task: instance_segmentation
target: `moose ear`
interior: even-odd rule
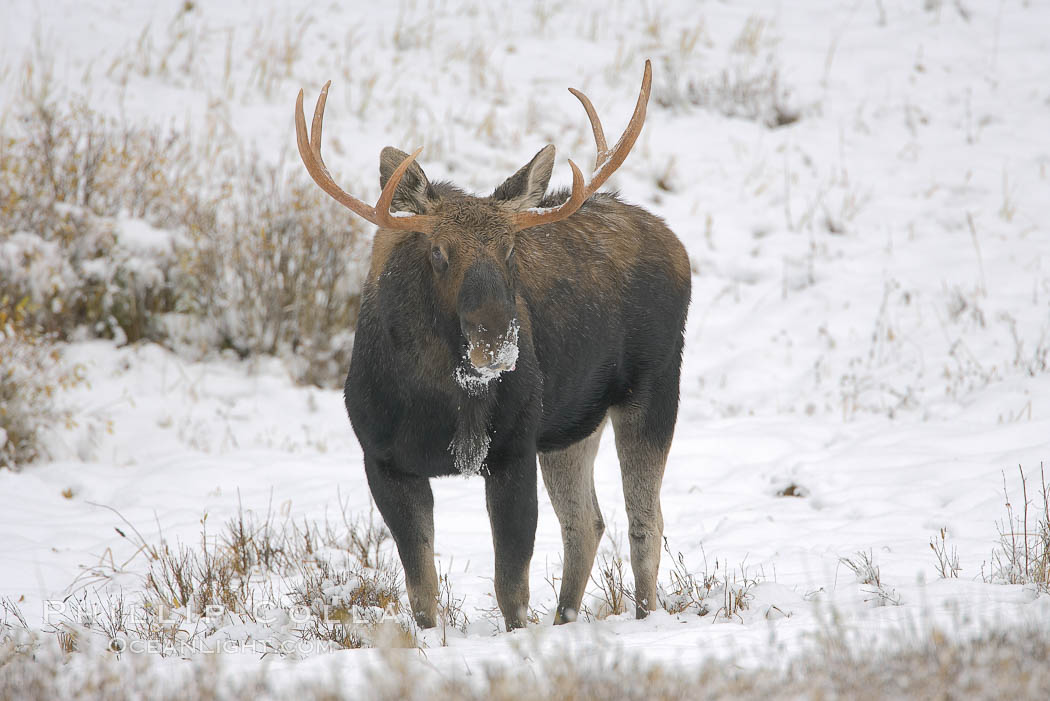
[[[391,207],[392,211],[403,211],[418,214],[426,214],[430,202],[438,197],[420,166],[414,161],[403,175],[393,197]],[[387,146],[383,149],[380,156],[380,187],[385,187],[394,171],[409,155],[395,148]]]
[[[549,144],[539,151],[528,164],[524,166],[497,188],[493,194],[493,199],[508,202],[516,211],[520,211],[538,206],[546,192],[553,169],[555,154],[555,147]]]

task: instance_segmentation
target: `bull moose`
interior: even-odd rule
[[[596,191],[624,161],[642,129],[651,86],[651,66],[647,60],[634,114],[619,141],[610,150],[594,107],[584,93],[570,89],[586,110],[597,146],[596,166],[588,183],[571,159],[572,189],[546,193],[555,157],[554,145],[547,145],[489,196],[474,196],[447,182],[430,182],[412,155],[387,146],[380,154],[380,196],[374,208],[344,192],[333,180],[321,157],[322,122],[329,82],[320,93],[308,133],[300,90],[295,115],[298,150],[309,174],[328,195],[377,226],[345,390],[345,406],[361,447],[370,491],[398,547],[414,620],[423,628],[436,625],[439,582],[435,571],[432,478],[462,474],[483,476],[495,554],[495,594],[508,629],[524,626],[529,598],[528,576],[537,523],[537,461],[562,529],[564,571],[554,623],[575,621],[604,527],[594,489],[593,464],[606,417],[611,418],[622,475],[638,618],[657,608],[656,586],[663,527],[659,493],[677,414],[684,327],[690,296],[690,265],[683,245],[660,218],[609,193]]]

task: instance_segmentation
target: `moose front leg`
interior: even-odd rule
[[[433,494],[427,478],[391,471],[387,465],[381,465],[366,459],[366,475],[373,498],[397,546],[405,574],[406,587],[413,614],[420,628],[431,628],[436,626],[438,581],[434,560]]]
[[[533,552],[537,522],[537,495],[536,460],[534,454],[501,467],[497,472],[486,477],[486,500],[492,531],[495,555],[495,594],[508,630],[525,626],[529,597],[529,566]]]

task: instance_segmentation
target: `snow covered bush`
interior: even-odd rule
[[[175,309],[175,256],[167,235],[157,231],[150,242],[128,241],[122,223],[145,219],[158,223],[168,222],[181,208],[198,181],[185,170],[189,143],[180,136],[119,125],[77,102],[61,103],[48,94],[45,87],[25,87],[24,104],[28,105],[0,141],[0,295],[32,301],[25,312],[34,325],[65,340],[77,329],[86,329],[90,335],[127,341],[162,337],[156,315]],[[46,76],[38,83],[47,86]]]
[[[0,299],[0,468],[16,469],[47,454],[41,442],[41,432],[52,425],[72,421],[72,413],[56,405],[55,396],[59,390],[69,388],[82,382],[80,368],[63,365],[60,349],[49,338],[38,333],[28,326],[25,313],[29,301],[24,299],[16,304],[6,297]]]
[[[264,168],[232,146],[213,142],[199,148],[183,133],[128,125],[106,118],[78,102],[61,102],[48,92],[46,74],[23,89],[26,108],[0,140],[0,295],[31,301],[22,311],[32,324],[64,341],[78,334],[132,342],[143,339],[169,343],[184,352],[232,348],[243,357],[258,353],[281,355],[298,381],[321,385],[338,385],[346,371],[367,255],[361,249],[363,227],[343,214],[304,178],[289,182],[277,167]]]
[[[302,179],[286,182],[278,168],[256,166],[250,159],[237,159],[232,167],[231,194],[207,216],[192,218],[187,222],[189,240],[182,253],[190,311],[210,320],[219,346],[233,349],[243,357],[258,353],[278,355],[288,361],[292,375],[300,382],[337,387],[345,376],[359,304],[360,291],[368,261],[364,227],[328,199],[318,188]]]

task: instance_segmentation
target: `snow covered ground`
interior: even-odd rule
[[[1048,597],[1029,585],[991,583],[1007,491],[1016,510],[1021,505],[1019,464],[1028,475],[1031,499],[1042,461],[1050,461],[1050,226],[1050,7],[1038,2],[704,3],[604,3],[601,8],[535,0],[506,7],[472,2],[333,4],[14,0],[0,34],[3,106],[13,106],[24,61],[54,61],[54,91],[85,96],[93,108],[134,123],[171,124],[245,144],[263,159],[299,169],[291,117],[296,92],[334,80],[326,118],[327,162],[345,188],[366,199],[375,196],[378,153],[383,146],[426,147],[420,159],[430,178],[447,178],[478,192],[490,190],[549,141],[560,149],[553,184],[568,185],[567,156],[585,163],[593,147],[584,114],[565,87],[584,89],[613,133],[630,114],[645,57],[653,59],[654,91],[643,136],[613,181],[624,197],[663,216],[688,247],[694,272],[679,422],[662,492],[667,546],[692,569],[755,582],[749,608],[732,617],[656,614],[641,623],[626,615],[553,629],[547,621],[510,635],[496,630],[491,548],[481,479],[450,479],[435,483],[437,558],[471,623],[464,634],[422,633],[422,663],[441,674],[464,674],[488,662],[518,664],[565,647],[583,659],[621,650],[675,665],[724,655],[743,665],[776,664],[798,651],[834,609],[843,627],[886,640],[937,625],[961,635],[1023,621],[1050,624]],[[219,524],[243,509],[318,520],[341,509],[367,515],[370,496],[339,392],[296,386],[278,360],[184,359],[159,347],[91,341],[71,345],[67,357],[84,365],[88,383],[61,398],[76,409],[76,425],[51,431],[52,461],[0,474],[0,596],[19,602],[32,628],[43,628],[44,602],[64,598],[84,568],[133,557],[120,515],[149,538],[198,542],[202,517]],[[280,670],[294,680],[334,668],[346,679],[364,678],[376,651],[346,650],[278,661],[249,653],[228,656],[230,674]],[[544,493],[532,572],[532,607],[553,608],[561,551],[557,520]],[[613,541],[625,536],[626,520],[611,432],[597,455],[597,494]],[[962,566],[957,578],[940,578],[930,543],[943,529]],[[842,562],[870,553],[883,585],[881,595]],[[132,590],[144,564],[138,557],[109,586]],[[664,556],[661,583],[669,586],[672,558]],[[127,237],[150,233],[133,220]]]

